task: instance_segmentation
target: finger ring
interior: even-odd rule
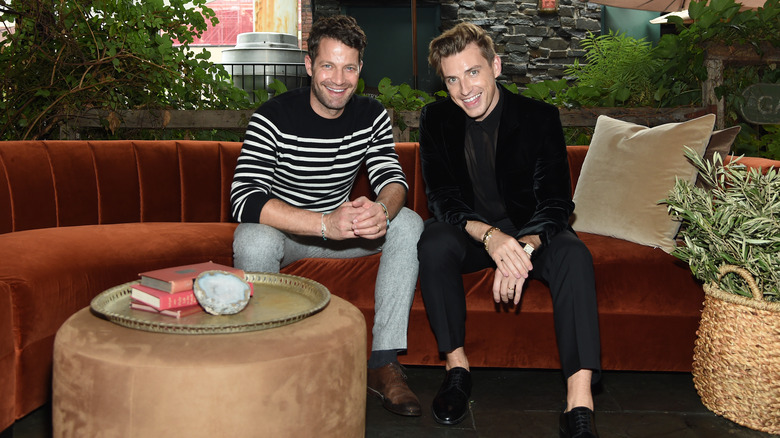
[[[500,261],[503,261],[505,259],[501,258],[500,257]]]
[[[378,231],[381,231],[381,225],[379,224],[377,224]]]
[[[509,285],[508,290],[513,291],[515,288],[515,286],[510,286]]]

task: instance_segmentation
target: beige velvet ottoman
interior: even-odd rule
[[[191,335],[154,333],[124,327],[97,317],[87,307],[70,317],[59,330],[55,338],[53,380],[53,429],[55,437],[288,437],[365,436],[366,372],[366,322],[361,312],[345,300],[331,295],[331,301],[321,312],[289,325],[264,330],[230,334]]]

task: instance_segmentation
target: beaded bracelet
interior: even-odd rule
[[[324,222],[324,219],[325,213],[322,213],[321,218],[321,232],[322,238],[323,240],[327,240],[326,235],[325,237],[326,230],[326,226]]]
[[[386,229],[389,229],[390,222],[389,215],[386,205],[382,202],[377,202],[383,209],[386,219]]]
[[[500,232],[499,228],[495,227],[492,227],[487,230],[483,236],[482,241],[483,244],[486,251],[488,251],[488,244],[493,232],[499,230]]]

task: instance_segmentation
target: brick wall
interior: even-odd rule
[[[300,0],[301,22],[301,49],[308,50],[307,41],[309,34],[313,21],[313,13],[312,0]]]

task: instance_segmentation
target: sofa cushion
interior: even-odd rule
[[[50,389],[39,382],[50,382],[54,334],[62,323],[77,310],[89,305],[92,298],[109,287],[138,279],[138,273],[148,270],[211,260],[217,263],[232,265],[232,239],[236,224],[232,223],[141,223],[48,228],[0,234],[0,296],[9,295],[15,316],[17,370],[16,385],[25,390],[17,392],[16,415],[21,416],[40,406],[48,399]]]
[[[722,130],[714,131],[711,136],[704,154],[705,161],[711,161],[715,153],[717,153],[724,158],[730,154],[733,143],[741,128],[740,126],[734,126]],[[701,177],[697,175],[696,186],[701,187],[706,187]]]
[[[665,124],[651,128],[599,115],[590,147],[584,161],[573,199],[575,204],[572,226],[575,230],[620,238],[644,245],[661,248],[668,252],[672,251],[675,245],[674,238],[679,228],[679,222],[674,221],[667,213],[666,207],[658,202],[664,199],[678,178],[694,182],[697,175],[696,170],[683,154],[683,146],[689,146],[702,156],[712,132],[715,116],[710,114],[686,122]]]
[[[728,128],[716,131],[713,131],[704,154],[704,160],[711,160],[715,152],[718,152],[723,158],[730,153],[734,140],[741,130],[741,126],[733,126]]]
[[[8,285],[0,284],[0,392],[3,396],[0,399],[0,432],[12,424],[16,417],[15,409],[16,391],[16,358],[14,342],[15,337],[13,327],[12,302]]]

